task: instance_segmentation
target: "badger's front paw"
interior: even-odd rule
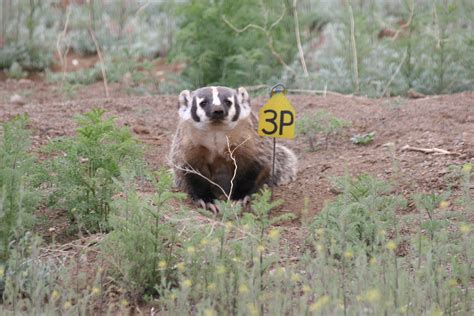
[[[198,206],[202,208],[210,211],[214,213],[214,214],[218,214],[220,211],[218,206],[212,202],[205,202],[204,200],[200,199],[198,200],[195,201],[195,202]]]
[[[249,205],[250,203],[251,198],[250,195],[248,195],[243,198],[244,199],[234,200],[233,203],[235,205],[239,205],[243,207],[245,207]]]

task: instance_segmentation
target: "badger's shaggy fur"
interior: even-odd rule
[[[214,200],[228,194],[232,200],[245,201],[265,183],[271,186],[289,183],[296,178],[297,166],[297,158],[292,151],[281,145],[276,145],[275,171],[272,177],[272,138],[257,136],[257,130],[258,120],[251,112],[248,92],[243,88],[233,89],[225,87],[205,87],[193,91],[185,90],[180,93],[178,110],[180,119],[172,144],[169,159],[175,178],[175,184],[182,190],[186,192],[197,202],[204,207],[215,210]],[[230,156],[232,150],[237,166],[237,170],[231,193],[231,180],[234,174],[234,163]],[[221,188],[210,182],[218,184]]]

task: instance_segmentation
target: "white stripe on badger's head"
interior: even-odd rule
[[[201,105],[204,100],[205,102],[205,98],[202,98],[198,96],[195,96],[195,102],[193,102],[192,107],[192,111],[196,114],[192,115],[192,116],[195,121],[200,122],[204,122],[207,120],[206,113],[202,106]],[[195,110],[194,108],[195,106]]]
[[[219,97],[219,91],[217,87],[211,87],[212,91],[212,104],[215,105],[221,105],[221,101]]]
[[[232,120],[234,119],[237,112],[236,106],[235,97],[234,95],[231,96],[226,98],[226,100],[231,102],[231,107],[230,105],[228,117]],[[237,119],[238,121],[238,118]]]

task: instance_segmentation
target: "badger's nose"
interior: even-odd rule
[[[212,110],[211,114],[211,118],[214,119],[223,119],[225,114],[224,110],[223,108],[219,106],[215,106]]]

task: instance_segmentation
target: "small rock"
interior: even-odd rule
[[[408,90],[407,94],[408,98],[415,99],[424,98],[425,96],[424,94],[417,91],[413,89],[409,89],[411,90]]]
[[[150,134],[150,130],[144,126],[138,125],[133,127],[133,131],[137,134]]]
[[[25,98],[20,95],[16,94],[10,97],[10,103],[18,105],[22,105],[26,104],[26,102]]]
[[[33,81],[29,79],[20,79],[18,82],[18,84],[23,85],[28,85],[33,83]]]

